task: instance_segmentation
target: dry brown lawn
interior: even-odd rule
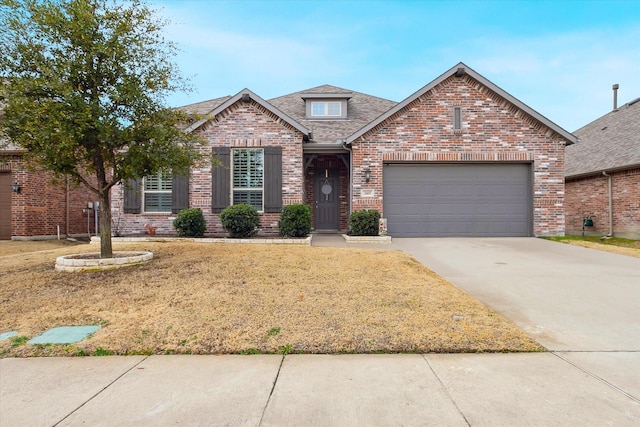
[[[156,257],[148,264],[110,271],[81,273],[63,273],[53,271],[54,257],[64,254],[97,251],[96,247],[88,245],[65,247],[0,256],[0,332],[15,330],[19,335],[13,339],[0,341],[0,354],[4,357],[46,355],[124,354],[164,354],[183,353],[206,354],[241,353],[499,352],[506,351],[540,351],[544,349],[512,324],[402,252],[364,249],[345,249],[282,245],[232,245],[182,242],[116,245],[115,250],[152,250]],[[103,325],[91,338],[72,345],[26,345],[23,341],[57,325]]]

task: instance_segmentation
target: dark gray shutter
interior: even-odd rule
[[[141,211],[141,179],[128,179],[124,184],[124,213],[128,213],[139,214]]]
[[[214,155],[214,160],[216,159],[222,164],[214,164],[212,172],[212,213],[219,213],[224,209],[230,205],[230,147],[214,147],[213,150]]]
[[[282,205],[282,147],[265,147],[264,150],[265,169],[264,184],[264,210],[268,213],[277,213],[281,211]]]
[[[177,175],[173,176],[172,183],[172,213],[178,213],[180,210],[189,208],[189,177],[184,175]]]

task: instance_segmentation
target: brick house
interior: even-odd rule
[[[565,173],[567,229],[567,234],[581,234],[584,218],[591,217],[594,226],[585,227],[585,234],[598,235],[612,235],[634,239],[640,239],[640,97],[618,108],[615,103],[612,111],[579,129],[574,133],[580,140],[566,150],[566,166]]]
[[[172,215],[184,207],[201,207],[207,221],[207,234],[222,233],[218,212],[234,203],[249,203],[261,211],[261,233],[276,233],[280,209],[285,204],[304,203],[312,206],[314,231],[347,231],[349,212],[365,209],[380,210],[391,236],[544,236],[565,234],[564,191],[564,146],[576,142],[574,136],[510,95],[464,64],[459,63],[400,103],[332,86],[324,85],[266,101],[246,88],[234,95],[181,107],[187,111],[199,114],[202,119],[192,124],[186,131],[199,133],[208,143],[203,149],[217,158],[218,166],[193,167],[188,177],[155,175],[115,187],[112,196],[113,216],[121,234],[140,233],[146,223],[158,228],[158,233],[172,234]]]
[[[51,173],[27,166],[24,159],[24,151],[9,145],[0,150],[0,240],[56,238],[59,232],[61,237],[74,236],[86,236],[94,231],[94,220],[91,216],[93,212],[89,212],[90,217],[88,222],[86,209],[89,202],[95,200],[95,196],[83,187],[78,187],[65,180],[55,181]]]

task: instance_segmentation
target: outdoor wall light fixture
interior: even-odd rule
[[[15,181],[11,184],[11,188],[14,193],[19,194],[21,193],[22,189],[18,182],[16,181]]]
[[[369,168],[365,168],[364,171],[365,181],[368,182],[370,181],[371,177],[371,172]]]

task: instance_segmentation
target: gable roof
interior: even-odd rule
[[[225,97],[194,104],[179,108],[189,112],[190,110],[206,117],[195,122],[185,129],[186,132],[192,132],[237,102],[249,102],[252,100],[257,103],[265,109],[281,119],[288,124],[301,132],[305,135],[309,135],[310,131],[308,128],[301,124],[273,105],[263,99],[250,90],[245,88],[232,97]],[[221,101],[219,104],[217,101]]]
[[[298,122],[311,129],[314,143],[340,143],[351,134],[397,104],[396,102],[330,85],[322,85],[317,87],[296,92],[269,100],[270,103],[291,116]],[[327,120],[311,120],[307,118],[305,99],[324,95],[331,97],[339,96],[345,98],[349,98],[347,102],[347,119]]]
[[[578,143],[568,148],[565,153],[565,177],[575,177],[589,175],[609,171],[625,169],[633,167],[640,167],[640,97],[620,107],[617,111],[612,111],[586,125],[574,132],[579,139]]]
[[[467,74],[477,81],[497,94],[547,127],[552,130],[566,140],[568,145],[576,142],[577,138],[573,135],[503,90],[463,63],[461,62],[456,65],[416,92],[348,137],[346,141],[348,145],[371,130],[404,108],[452,75],[461,76]]]
[[[217,98],[196,103],[178,107],[178,109],[188,114],[203,115],[209,114],[213,109],[217,107],[224,102],[228,100],[232,96],[225,96],[223,97]]]

